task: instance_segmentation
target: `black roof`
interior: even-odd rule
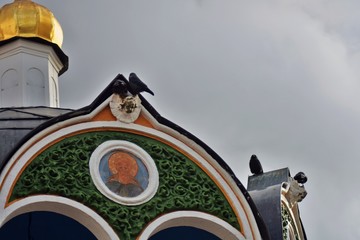
[[[20,141],[36,127],[52,118],[71,111],[73,110],[68,109],[57,108],[43,107],[21,107],[17,108],[0,108],[0,169],[2,169],[6,162],[9,154],[15,150]]]

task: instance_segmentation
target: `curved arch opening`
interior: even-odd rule
[[[112,240],[120,239],[118,236],[103,218],[91,209],[82,204],[67,198],[47,195],[39,195],[37,196],[27,197],[12,204],[5,209],[3,216],[0,210],[0,225],[4,226],[13,219],[15,219],[19,216],[30,213],[34,214],[38,212],[51,212],[47,215],[55,216],[53,214],[61,215],[66,218],[70,218],[71,220],[76,222],[93,234],[96,237],[93,239]],[[64,239],[75,239],[71,237],[72,238],[61,238]],[[77,239],[88,239],[86,238],[74,238]],[[13,240],[18,238],[9,238]],[[55,238],[47,238],[51,240]],[[28,218],[32,216],[27,215]],[[0,238],[1,239],[8,239],[6,238]]]
[[[198,228],[192,227],[181,226],[179,227],[173,227],[162,230],[151,237],[150,236],[149,240],[159,240],[170,239],[175,240],[192,239],[196,239],[217,240],[221,240],[220,238],[209,232]]]
[[[179,211],[166,214],[161,216],[147,226],[139,237],[139,240],[144,240],[151,239],[149,240],[172,239],[189,239],[188,235],[192,239],[203,239],[216,240],[221,239],[234,240],[245,239],[243,235],[236,229],[222,219],[206,213],[194,211]],[[193,235],[200,236],[197,238]],[[202,237],[207,236],[208,238]]]
[[[34,212],[24,213],[13,218],[0,228],[0,239],[11,239],[24,240],[33,239],[42,240],[51,239],[55,240],[66,239],[81,239],[96,240],[97,238],[84,226],[78,222],[71,218],[61,214],[52,212],[42,211],[36,211]]]

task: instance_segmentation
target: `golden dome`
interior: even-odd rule
[[[52,43],[56,44],[61,47],[63,40],[63,33],[60,25],[50,10],[43,6],[33,2],[30,0],[15,0],[13,3],[7,4],[0,8],[0,42],[15,37],[37,37]]]

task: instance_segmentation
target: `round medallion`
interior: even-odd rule
[[[126,141],[115,140],[105,142],[96,149],[91,156],[89,166],[90,164],[90,171],[93,181],[100,192],[112,200],[125,205],[136,205],[141,204],[151,199],[156,192],[158,185],[158,172],[155,163],[149,154],[137,145]]]
[[[132,123],[139,117],[141,110],[141,101],[138,95],[132,96],[127,96],[126,98],[122,98],[117,94],[113,94],[113,95],[109,104],[112,114],[120,121],[126,123]]]

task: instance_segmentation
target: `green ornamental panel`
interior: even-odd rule
[[[289,239],[300,240],[300,238],[298,233],[296,230],[295,224],[291,216],[290,210],[288,208],[284,203],[281,203],[281,211],[282,223],[283,235],[283,239],[285,240]]]
[[[67,138],[50,147],[37,156],[25,170],[16,183],[9,202],[29,196],[40,194],[50,194],[65,197],[82,203],[92,209],[105,219],[117,233],[121,239],[135,239],[145,226],[151,221],[163,214],[179,210],[195,210],[211,214],[221,218],[240,231],[240,227],[235,214],[222,192],[202,169],[180,152],[161,142],[147,137],[129,133],[102,131],[85,133]],[[110,140],[119,140],[128,141],[137,145],[146,151],[154,160],[159,172],[159,187],[154,197],[146,203],[136,206],[125,206],[110,200],[99,192],[92,181],[89,169],[89,160],[92,153],[99,145]]]

